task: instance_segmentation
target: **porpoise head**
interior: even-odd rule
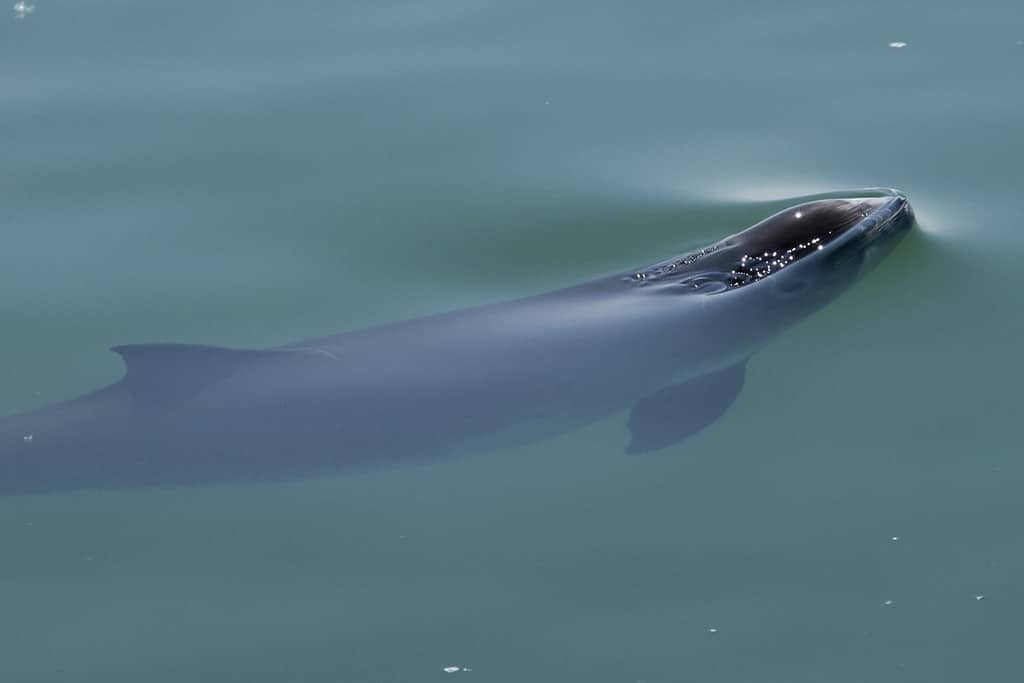
[[[787,296],[827,281],[856,279],[865,266],[873,265],[915,224],[914,214],[905,196],[894,192],[886,196],[817,200],[793,206],[771,216],[749,228],[695,252],[655,264],[634,274],[632,278],[644,285],[669,286],[683,291],[716,294],[770,282],[772,288]]]
[[[748,338],[753,346],[836,298],[869,269],[879,262],[915,224],[914,214],[904,194],[887,190],[884,195],[821,199],[795,205],[765,219],[751,227],[697,251],[656,264],[628,276],[633,283],[653,293],[684,295],[685,300],[700,303],[706,320],[722,333]]]
[[[915,223],[915,216],[905,196],[895,194],[890,196],[819,200],[798,205],[774,215],[737,235],[721,255],[728,267],[727,284],[731,290],[767,282],[775,298],[794,298],[805,294],[819,303],[826,303],[881,260]]]

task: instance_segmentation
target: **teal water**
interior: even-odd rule
[[[662,258],[744,227],[799,195],[865,186],[899,186],[915,205],[921,228],[854,290],[753,357],[742,398],[722,421],[678,447],[638,459],[624,457],[626,415],[529,448],[365,475],[280,484],[29,496],[0,499],[0,679],[14,681],[433,681],[756,682],[1018,681],[1024,666],[1016,641],[1024,625],[1024,472],[1019,443],[1021,305],[1024,24],[1019,3],[723,3],[209,2],[188,4],[40,1],[23,19],[11,8],[0,21],[0,170],[4,239],[0,257],[0,415],[31,408],[106,384],[122,371],[109,345],[174,340],[257,348],[552,289]]]

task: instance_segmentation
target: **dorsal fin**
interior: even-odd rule
[[[122,357],[126,367],[126,375],[123,381],[140,407],[151,408],[164,407],[196,395],[209,386],[226,378],[252,363],[265,359],[279,357],[289,351],[243,350],[201,345],[177,344],[138,344],[116,346],[111,349]]]

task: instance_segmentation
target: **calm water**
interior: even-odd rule
[[[664,257],[744,227],[799,195],[851,187],[896,186],[908,192],[923,227],[855,290],[754,357],[743,396],[723,420],[679,447],[644,457],[625,457],[625,415],[531,448],[375,474],[271,485],[28,496],[0,500],[0,679],[20,682],[343,681],[839,682],[1020,680],[1024,667],[1018,641],[1024,622],[1024,463],[1020,456],[1024,127],[1024,27],[1020,3],[777,3],[770,14],[762,3],[424,2],[39,2],[23,19],[8,6],[0,23],[0,169],[4,238],[0,259],[0,413],[7,414],[80,393],[115,379],[122,368],[107,346],[152,340],[260,347],[552,289]]]

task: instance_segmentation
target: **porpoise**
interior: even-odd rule
[[[905,195],[887,191],[800,203],[706,247],[650,265],[548,293],[260,350],[177,344],[144,344],[113,347],[126,363],[125,376],[107,387],[75,399],[0,420],[0,494],[291,479],[388,465],[541,440],[630,409],[627,452],[640,453],[674,446],[723,415],[741,391],[747,359],[773,337],[836,298],[883,256],[915,223]]]

